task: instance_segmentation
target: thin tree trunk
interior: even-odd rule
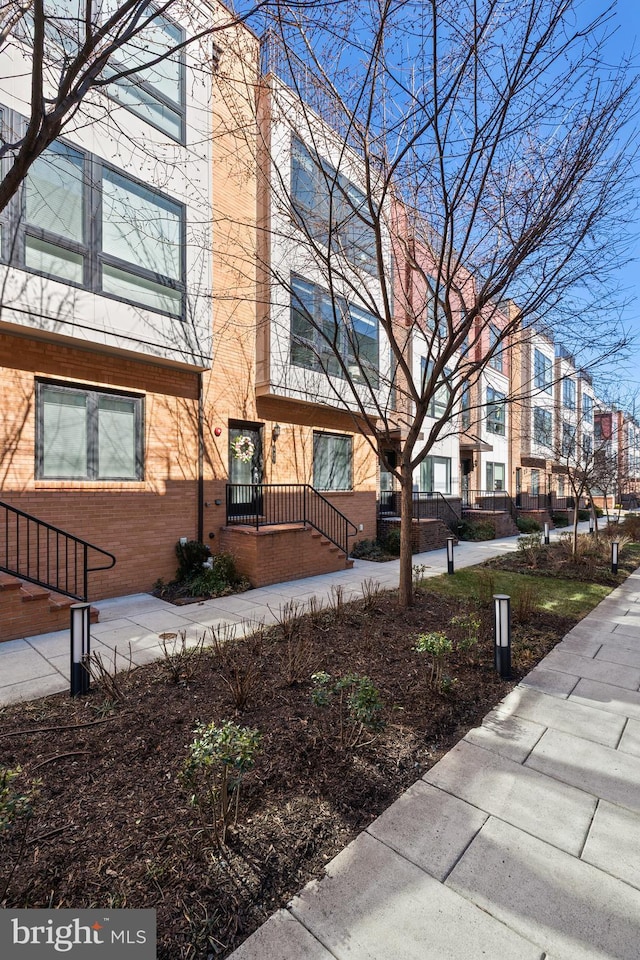
[[[412,548],[413,491],[412,482],[412,473],[410,464],[402,463],[401,468],[401,521],[400,554],[399,602],[402,607],[409,607],[413,605]]]

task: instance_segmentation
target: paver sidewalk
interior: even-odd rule
[[[640,574],[638,570],[569,633],[553,652],[474,729],[326,867],[326,877],[308,884],[285,910],[280,910],[232,955],[233,960],[541,960],[639,960],[640,951]]]

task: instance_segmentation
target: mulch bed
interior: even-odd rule
[[[394,593],[374,594],[366,602],[344,605],[301,621],[288,644],[280,627],[233,645],[225,657],[210,653],[172,668],[160,661],[120,678],[122,700],[114,704],[99,688],[76,702],[62,695],[0,711],[0,765],[22,766],[24,777],[42,781],[25,841],[19,823],[0,834],[0,907],[156,907],[160,959],[225,957],[311,878],[321,876],[324,865],[445,753],[503,697],[513,685],[494,673],[491,609],[469,606],[482,620],[480,643],[467,653],[457,652],[445,668],[456,681],[449,693],[429,688],[426,662],[412,649],[418,633],[446,628],[450,618],[464,612],[464,604],[425,591],[411,610],[399,610]],[[196,722],[231,719],[262,732],[261,750],[243,785],[239,819],[224,848],[217,847],[179,779]],[[336,714],[312,703],[310,674],[321,669],[336,677],[349,673],[369,676],[381,692],[385,729],[349,749],[340,745]],[[534,625],[514,625],[514,682],[531,669],[573,625],[573,619],[536,613]],[[248,693],[247,707],[239,714],[234,707],[230,689],[244,674]],[[289,682],[296,672],[306,679]]]

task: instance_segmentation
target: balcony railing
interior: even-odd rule
[[[88,601],[88,575],[93,572],[110,569],[117,561],[112,554],[88,542],[6,503],[0,501],[0,570],[27,581],[80,601]],[[98,558],[105,558],[107,562],[96,565]]]
[[[325,497],[308,484],[226,484],[226,522],[230,525],[245,525],[257,528],[288,524],[307,525],[314,528],[348,555],[349,551],[349,538],[357,533],[357,527]]]

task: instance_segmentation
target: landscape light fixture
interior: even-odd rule
[[[70,692],[71,696],[85,695],[89,692],[90,678],[88,663],[90,652],[90,603],[77,603],[70,606]]]
[[[494,595],[494,626],[495,648],[495,666],[502,679],[509,679],[511,675],[511,630],[510,595]]]
[[[617,574],[618,572],[619,541],[612,541],[611,548],[611,570],[613,574]]]
[[[454,574],[454,537],[449,537],[446,544],[447,560],[447,574]]]
[[[595,530],[594,525],[594,516],[593,512],[590,512],[589,519],[589,532],[590,534],[594,534]]]
[[[544,526],[544,541],[545,545],[549,545],[550,541],[549,530],[549,523],[545,521]]]

